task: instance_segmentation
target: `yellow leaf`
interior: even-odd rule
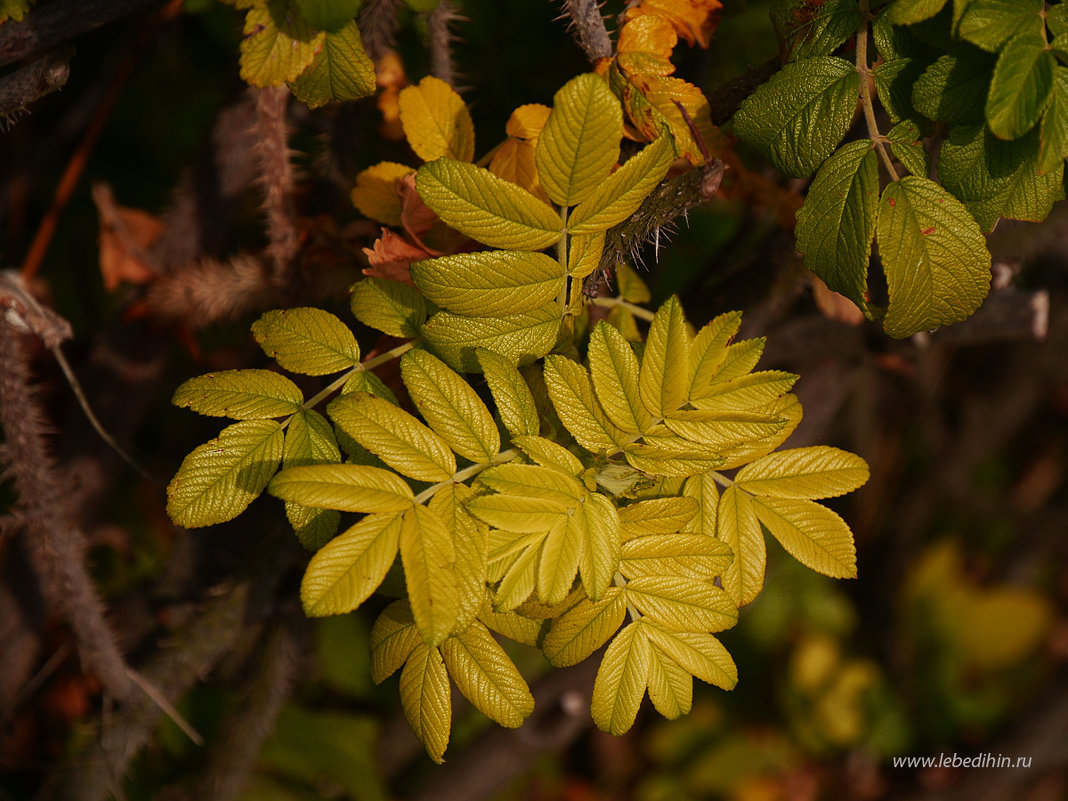
[[[643,18],[638,15],[651,15],[669,21],[677,32],[692,45],[696,44],[703,48],[709,47],[711,37],[718,26],[722,4],[719,0],[642,0],[638,5],[627,12],[625,28]]]
[[[639,362],[630,345],[619,331],[604,321],[596,325],[590,335],[588,355],[593,383],[599,401],[605,412],[614,424],[627,433],[634,434],[647,430],[651,423],[650,414],[642,403],[638,390],[639,376]]]
[[[775,452],[752,462],[738,471],[734,482],[750,494],[802,499],[815,499],[835,497],[854,490],[865,483],[869,476],[868,464],[857,455],[828,446],[816,446]]]
[[[536,140],[543,128],[551,112],[549,107],[539,104],[528,104],[519,107],[511,114],[506,124],[506,133],[511,137],[523,140]]]
[[[460,594],[459,579],[455,568],[456,552],[452,536],[442,519],[427,507],[416,505],[404,513],[399,543],[409,600],[416,624],[425,642],[430,645],[438,645],[453,631],[459,615]]]
[[[248,10],[243,30],[244,38],[240,45],[240,73],[243,80],[256,87],[277,86],[296,79],[312,62],[325,37],[324,32],[312,30],[299,14],[287,14],[286,0],[270,0],[263,5]]]
[[[371,666],[371,675],[374,682],[379,684],[403,666],[409,657],[422,642],[415,624],[408,601],[394,601],[378,616],[370,634]]]
[[[551,627],[542,644],[543,653],[553,666],[562,667],[578,664],[599,648],[619,629],[626,617],[626,604],[623,592],[619,587],[609,587],[600,601],[596,602],[584,598],[563,614],[553,619]]]
[[[455,631],[462,631],[479,615],[485,602],[488,559],[488,527],[468,513],[464,505],[473,495],[471,489],[462,484],[448,484],[433,495],[426,507],[443,522],[453,542],[456,556],[456,576],[459,588],[458,610]]]
[[[587,371],[575,362],[562,356],[548,356],[544,364],[544,376],[550,397],[563,423],[583,448],[594,454],[604,450],[613,454],[628,441],[627,435],[615,426],[605,414],[595,397]]]
[[[405,134],[412,148],[419,157],[428,162],[443,157],[447,157],[466,162],[473,160],[475,148],[473,124],[469,113],[462,99],[449,84],[433,76],[426,76],[417,85],[408,87],[401,91],[399,97],[400,116]]]
[[[599,267],[604,248],[605,238],[605,232],[596,234],[571,236],[569,244],[568,267],[568,273],[572,279],[577,280],[584,278],[594,272]]]
[[[833,511],[810,500],[770,497],[754,497],[751,504],[760,521],[794,558],[812,570],[834,578],[855,578],[857,574],[856,565],[856,551],[851,531],[845,521]]]
[[[591,705],[591,711],[594,722],[601,730],[617,736],[626,732],[632,726],[645,691],[650,661],[649,645],[642,621],[636,621],[622,629],[613,640],[605,654],[595,680]]]
[[[504,727],[518,728],[534,709],[534,700],[524,679],[514,664],[483,624],[477,622],[444,642],[441,651],[448,671],[459,689],[480,712]]]
[[[392,162],[381,162],[358,173],[351,197],[353,204],[364,216],[386,225],[401,226],[402,202],[398,186],[399,179],[415,171],[409,166]]]
[[[690,339],[681,305],[674,295],[658,310],[651,325],[641,365],[639,384],[641,401],[652,416],[662,418],[672,414],[682,407],[687,398],[690,352]]]
[[[721,496],[717,514],[717,532],[719,539],[727,544],[733,552],[734,560],[721,576],[722,585],[739,607],[753,601],[763,586],[766,558],[766,547],[763,534],[750,497],[733,486],[727,488]]]
[[[451,694],[447,670],[438,649],[421,643],[410,656],[401,673],[399,688],[403,711],[411,730],[423,744],[431,758],[440,765],[444,760],[443,756],[448,744],[451,726]]]
[[[552,200],[562,206],[573,206],[589,196],[611,171],[619,157],[619,142],[623,132],[622,114],[619,103],[602,78],[588,72],[569,81],[555,94],[553,110],[539,136],[536,158],[539,181]]]

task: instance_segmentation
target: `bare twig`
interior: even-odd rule
[[[597,0],[564,0],[564,14],[570,21],[570,25],[591,64],[601,59],[611,57],[613,49]]]
[[[47,55],[27,66],[22,68],[0,80],[0,116],[15,114],[45,95],[60,89],[66,84],[70,70],[70,61],[74,53],[74,48],[68,46]]]

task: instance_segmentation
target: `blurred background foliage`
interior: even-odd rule
[[[176,646],[182,627],[243,575],[276,564],[271,601],[261,600],[219,659],[182,698],[178,708],[209,744],[200,748],[165,717],[129,766],[125,799],[190,798],[244,731],[227,723],[241,710],[270,701],[278,713],[239,797],[248,801],[411,798],[628,799],[639,801],[929,798],[1068,799],[1068,495],[1065,480],[1068,445],[1068,220],[1062,207],[1040,226],[1002,225],[992,238],[999,286],[984,311],[963,326],[896,343],[844,312],[802,269],[788,229],[801,185],[780,180],[743,151],[745,163],[769,182],[764,200],[726,190],[641,254],[655,304],[677,292],[695,325],[733,307],[745,310],[743,335],[769,337],[763,367],[798,371],[806,417],[792,444],[832,444],[860,453],[873,467],[870,484],[838,506],[858,536],[860,579],[843,584],[810,573],[771,545],[766,589],[723,639],[738,663],[741,680],[731,695],[699,684],[690,716],[670,723],[644,710],[634,731],[616,740],[587,728],[517,766],[494,761],[493,738],[506,737],[470,708],[458,707],[448,767],[434,769],[403,725],[393,679],[376,688],[369,679],[368,638],[375,605],[340,618],[307,622],[296,608],[298,551],[269,498],[239,520],[201,533],[176,530],[163,515],[164,490],[117,463],[90,431],[46,351],[34,361],[55,426],[54,449],[78,497],[93,571],[123,645],[135,664]],[[175,185],[210,161],[214,121],[244,92],[236,71],[241,13],[212,0],[190,0],[137,51],[151,11],[80,36],[69,83],[0,133],[4,266],[17,267],[54,196],[62,171],[125,58],[137,60],[57,228],[35,286],[75,329],[66,351],[101,417],[157,477],[169,476],[191,446],[212,436],[213,424],[169,407],[172,388],[194,373],[263,362],[247,330],[260,308],[209,321],[144,313],[145,281],[106,289],[100,251],[101,221],[90,187],[106,181],[117,203],[161,218],[176,204]],[[360,219],[347,198],[356,172],[381,160],[410,161],[402,141],[386,138],[373,100],[312,113],[291,106],[306,273],[282,304],[315,301],[348,319],[345,286],[358,278],[377,227]],[[556,88],[588,67],[552,3],[462,0],[452,31],[458,81],[475,119],[479,155],[500,141],[509,112],[523,103],[549,103]],[[0,799],[33,798],[54,768],[90,751],[109,719],[98,681],[82,672],[62,619],[42,614],[30,682],[0,707]],[[777,53],[766,0],[731,0],[709,51],[679,47],[679,72],[709,93]],[[260,198],[250,187],[236,199],[212,256],[221,259],[265,243]],[[1030,770],[894,768],[891,758],[955,753],[1033,757]],[[409,81],[426,74],[425,17],[403,10],[396,46]],[[549,670],[536,650],[514,655],[532,681]],[[0,552],[8,581],[22,562],[6,534]],[[471,789],[474,771],[501,776],[489,791]],[[1048,320],[1018,322],[1020,309],[1047,309]],[[377,345],[372,331],[356,329],[366,352]]]

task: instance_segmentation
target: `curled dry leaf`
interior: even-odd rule
[[[163,223],[156,217],[144,211],[122,206],[116,203],[111,187],[107,183],[98,182],[92,186],[92,197],[97,208],[100,222],[99,246],[100,254],[100,268],[105,288],[109,292],[113,291],[124,281],[138,285],[150,283],[156,276],[150,249],[159,238],[164,228]]]

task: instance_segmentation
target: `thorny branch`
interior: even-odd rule
[[[434,76],[455,87],[457,78],[451,48],[454,37],[450,26],[459,19],[451,0],[441,0],[438,6],[428,15],[427,26],[427,38],[431,59],[431,71]]]
[[[74,53],[74,48],[67,46],[47,55],[7,76],[0,80],[0,118],[16,114],[49,93],[60,90],[66,83],[70,72],[70,61]]]
[[[296,226],[293,196],[295,177],[288,148],[287,109],[290,93],[287,87],[252,89],[255,98],[257,139],[256,147],[259,158],[269,241],[268,252],[272,265],[274,283],[284,285],[299,247],[299,233]]]
[[[570,24],[590,62],[594,63],[603,58],[611,57],[613,48],[603,17],[600,12],[599,3],[595,0],[564,0],[564,14],[570,20]]]

